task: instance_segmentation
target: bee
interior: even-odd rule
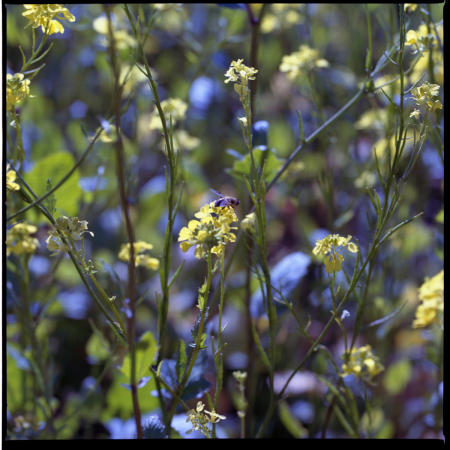
[[[240,204],[240,203],[239,199],[229,196],[225,196],[212,189],[209,189],[218,196],[220,198],[216,200],[214,204],[214,207],[224,207],[231,206],[234,208]]]

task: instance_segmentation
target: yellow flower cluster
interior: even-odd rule
[[[418,61],[415,65],[409,77],[412,84],[414,84],[429,70],[429,48],[424,48]],[[441,85],[444,83],[443,71],[444,73],[443,64],[443,54],[437,46],[432,52],[431,57],[432,57],[434,77],[436,82]],[[438,38],[443,43],[443,26],[442,22],[436,25],[436,31],[432,26],[431,35],[437,42]],[[423,24],[418,27],[417,34],[420,40],[420,36],[428,36],[428,39],[431,39],[428,30],[427,25]],[[416,44],[412,44],[414,49],[417,49]],[[435,41],[433,40],[432,44],[434,45]]]
[[[243,59],[238,59],[237,61],[233,60],[231,63],[229,68],[225,74],[226,79],[224,80],[225,84],[231,82],[235,83],[234,86],[235,91],[239,94],[242,103],[247,96],[248,92],[248,81],[257,79],[255,76],[258,70],[252,67],[249,67],[243,64]]]
[[[157,258],[151,257],[145,252],[152,249],[153,245],[143,241],[138,241],[133,243],[134,252],[135,256],[135,265],[147,268],[147,269],[156,270],[159,268],[159,261]],[[118,255],[120,260],[125,261],[129,261],[130,257],[130,243],[122,244]]]
[[[297,52],[283,56],[282,61],[279,68],[281,72],[286,72],[289,79],[293,80],[301,76],[306,72],[310,71],[316,68],[325,68],[329,66],[328,60],[319,57],[319,51],[304,44],[302,44]]]
[[[9,164],[7,164],[6,171],[6,183],[7,189],[14,191],[20,190],[20,185],[15,181],[17,176],[15,170],[11,169],[10,168]]]
[[[412,12],[416,10],[418,5],[419,4],[412,4],[406,3],[405,2],[404,7],[405,12]]]
[[[255,211],[251,213],[247,214],[243,220],[241,222],[241,228],[245,231],[252,233],[255,231],[256,225],[257,219],[256,221],[256,216]]]
[[[135,39],[125,30],[126,24],[121,15],[116,15],[114,20],[113,33],[116,48],[119,50],[123,50],[131,47],[132,48],[136,47],[137,43]],[[109,33],[108,18],[103,15],[94,20],[92,24],[94,30],[103,36],[99,40],[100,45],[107,47],[108,43],[107,37]],[[123,69],[127,68],[123,66],[121,68],[121,78],[123,75]],[[142,74],[138,68],[137,73]],[[123,82],[122,78],[121,82]]]
[[[331,273],[339,271],[342,269],[342,263],[344,260],[343,254],[338,253],[338,249],[346,247],[351,253],[357,253],[358,249],[357,245],[351,241],[352,236],[348,235],[346,238],[336,234],[331,234],[322,239],[317,241],[312,253],[317,256],[320,255],[325,255],[331,254],[325,258],[324,262],[327,273]]]
[[[188,434],[194,431],[199,431],[205,436],[209,438],[211,433],[211,432],[208,426],[210,424],[218,423],[221,420],[225,420],[226,417],[218,414],[214,411],[208,411],[204,409],[205,405],[200,401],[199,401],[194,409],[189,410],[186,414],[187,414],[186,422],[191,422],[193,428],[187,432]]]
[[[342,371],[341,376],[344,377],[352,374],[365,380],[370,381],[375,376],[385,369],[379,361],[377,356],[373,354],[370,344],[361,347],[352,349],[350,353],[345,353],[341,358],[345,361],[342,365]]]
[[[29,254],[33,253],[39,245],[39,241],[31,235],[37,232],[37,226],[31,225],[24,223],[18,223],[7,231],[6,242],[6,255],[8,256],[11,254]]]
[[[71,217],[63,216],[56,220],[55,229],[49,232],[49,235],[46,241],[48,249],[53,252],[52,257],[61,251],[67,251],[69,250],[67,246],[63,241],[59,233],[61,233],[70,241],[77,241],[82,239],[83,234],[88,233],[92,236],[95,235],[87,229],[88,222],[85,220],[79,220],[78,217]]]
[[[173,127],[180,120],[184,119],[186,111],[188,106],[185,102],[180,99],[176,98],[170,98],[161,102],[161,107],[163,111],[168,125],[170,123],[169,118],[171,116]],[[156,111],[156,107],[150,119],[150,130],[161,130],[163,129],[160,117],[157,110]]]
[[[13,111],[16,105],[17,105],[30,95],[30,79],[24,79],[24,75],[21,73],[17,73],[13,75],[9,74],[6,75],[6,107],[7,111]]]
[[[425,327],[437,321],[439,312],[443,312],[444,302],[443,304],[444,296],[443,298],[444,286],[444,272],[443,270],[431,278],[427,278],[419,289],[419,298],[422,302],[418,307],[416,311],[416,316],[412,326],[415,328],[420,328]]]
[[[428,33],[428,28],[426,24],[421,24],[417,30],[409,30],[406,34],[405,41],[405,45],[413,47],[415,53],[424,51],[430,48],[434,45],[435,36],[431,33]]]
[[[190,248],[195,245],[195,257],[199,259],[206,257],[210,252],[219,256],[221,255],[227,242],[234,242],[236,238],[235,234],[230,231],[237,228],[230,225],[238,219],[232,206],[214,206],[215,202],[212,202],[203,206],[195,215],[198,220],[193,220],[189,221],[188,226],[181,228],[178,239],[182,251],[185,252]]]
[[[411,92],[411,93],[416,102],[417,105],[425,107],[427,110],[432,112],[438,109],[442,109],[442,105],[439,98],[439,92],[440,86],[436,84],[431,84],[426,82],[421,85],[415,88]]]
[[[33,28],[41,27],[43,33],[49,35],[57,33],[64,33],[64,28],[58,20],[67,20],[70,22],[75,22],[75,16],[66,8],[59,4],[23,4],[26,11],[21,14],[28,19]]]
[[[274,3],[270,5],[270,11],[264,15],[260,28],[262,33],[269,33],[275,30],[281,29],[298,24],[303,22],[303,19],[299,11],[300,4],[286,4]]]

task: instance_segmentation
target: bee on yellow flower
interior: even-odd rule
[[[196,246],[194,256],[199,259],[206,257],[210,252],[218,256],[220,256],[224,250],[227,243],[236,241],[236,235],[231,231],[238,228],[230,225],[238,221],[237,217],[232,206],[216,206],[216,200],[203,206],[195,215],[196,219],[189,221],[188,226],[181,228],[178,239],[182,251],[185,252],[193,246]]]

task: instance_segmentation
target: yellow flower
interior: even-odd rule
[[[214,411],[208,411],[204,409],[205,405],[200,401],[199,401],[194,409],[189,410],[186,414],[187,415],[186,422],[191,422],[192,426],[191,430],[187,431],[188,434],[195,430],[200,432],[207,437],[211,437],[211,432],[209,424],[217,423],[221,420],[225,420],[226,417],[218,414]]]
[[[245,231],[249,232],[253,232],[255,231],[256,223],[256,216],[255,211],[251,213],[247,214],[243,220],[241,222],[241,228]]]
[[[181,129],[180,130],[176,130],[174,133],[174,138],[179,148],[187,150],[192,150],[199,146],[201,142],[199,138],[189,135],[185,130]],[[158,123],[161,123],[160,119]]]
[[[9,74],[6,75],[6,107],[7,111],[13,111],[16,105],[17,105],[21,102],[30,95],[30,79],[24,79],[24,75],[21,73],[17,73],[13,75]]]
[[[20,190],[20,186],[19,184],[15,182],[16,178],[16,173],[12,168],[11,170],[9,165],[8,163],[6,170],[6,183],[7,189],[14,191]]]
[[[149,256],[146,252],[152,249],[153,245],[149,243],[142,241],[135,241],[133,245],[135,257],[135,265],[147,268],[151,270],[157,270],[159,267],[159,259]],[[122,244],[118,255],[120,260],[129,261],[130,257],[130,243]]]
[[[39,245],[39,241],[35,238],[30,235],[36,233],[38,227],[24,223],[18,223],[7,231],[6,242],[6,255],[8,256],[11,254],[29,254],[34,253],[36,249]]]
[[[429,49],[423,49],[421,56],[415,65],[409,77],[412,84],[413,84],[423,77],[424,73],[427,74],[429,69]],[[443,53],[437,48],[432,53],[433,71],[435,80],[438,84],[443,85]],[[442,22],[436,25],[436,32],[432,26],[431,31],[432,36],[437,42],[438,38],[443,43],[443,26]],[[418,30],[419,33],[427,34],[428,32],[426,24],[422,24]]]
[[[178,240],[180,243],[180,247],[184,253],[193,246],[196,246],[194,256],[199,259],[205,258],[209,252],[220,256],[224,250],[227,243],[236,241],[236,235],[231,231],[238,228],[230,225],[238,220],[236,215],[232,206],[214,206],[215,201],[203,206],[195,215],[196,219],[189,221],[188,226],[184,227],[180,230]]]
[[[416,311],[416,317],[413,323],[413,328],[420,328],[425,327],[437,321],[440,312],[443,312],[444,271],[443,270],[431,278],[426,278],[426,279],[419,289],[419,298],[421,302]]]
[[[119,50],[136,47],[137,43],[136,41],[126,30],[121,28],[125,26],[125,22],[121,20],[120,15],[117,19],[118,24],[114,23],[113,26],[113,34],[116,48]],[[107,37],[109,33],[108,22],[107,16],[102,16],[98,17],[94,20],[92,25],[95,31],[103,35],[99,41],[101,45],[106,47],[108,43]],[[138,70],[139,74],[143,74]],[[121,29],[117,29],[118,26]]]
[[[327,273],[331,273],[339,271],[342,269],[342,262],[344,261],[344,257],[337,250],[346,247],[351,253],[358,253],[358,246],[349,240],[353,237],[349,235],[346,238],[337,234],[331,234],[322,239],[317,241],[312,253],[317,256],[320,255],[326,256],[324,262]]]
[[[405,45],[414,47],[414,53],[421,52],[429,49],[434,46],[435,37],[432,33],[428,33],[428,28],[426,24],[421,24],[417,31],[413,30],[408,31],[405,37]]]
[[[415,88],[411,91],[412,95],[415,100],[417,105],[425,107],[427,110],[432,112],[438,109],[442,109],[442,105],[439,98],[439,92],[440,86],[436,84],[431,84],[426,82],[421,85]]]
[[[412,4],[406,3],[405,2],[404,7],[405,12],[412,12],[416,10],[418,5],[419,4]]]
[[[255,76],[258,70],[252,67],[249,67],[243,64],[243,59],[239,59],[232,61],[229,68],[225,74],[226,79],[224,81],[225,84],[231,82],[235,83],[234,86],[235,91],[239,94],[240,99],[243,104],[248,97],[248,81],[257,79]]]
[[[77,241],[82,240],[83,234],[87,233],[94,237],[94,234],[87,229],[88,223],[86,220],[79,220],[78,217],[72,217],[62,216],[57,219],[56,218],[55,229],[50,231],[46,241],[47,246],[50,251],[54,253],[50,256],[53,256],[60,252],[64,252],[69,250],[68,246],[62,241],[61,234],[70,241]]]
[[[420,115],[420,111],[418,109],[414,109],[410,114],[410,118],[419,119]]]
[[[21,14],[28,19],[33,28],[41,27],[43,33],[49,35],[57,33],[64,33],[64,27],[57,20],[67,20],[70,22],[75,22],[75,17],[70,13],[68,9],[59,4],[23,4],[26,11]]]
[[[170,116],[172,119],[172,124],[175,126],[176,123],[184,118],[188,106],[185,102],[180,99],[176,98],[170,98],[161,102],[161,107],[164,113],[166,121],[168,127],[170,122]],[[151,130],[162,130],[163,128],[161,120],[158,112],[156,108],[155,108],[152,115],[149,126]]]
[[[303,43],[297,52],[283,56],[279,69],[282,72],[286,72],[289,79],[293,80],[301,76],[306,72],[310,71],[316,68],[324,68],[329,66],[328,61],[319,57],[319,53],[317,49],[312,49]]]
[[[264,15],[261,25],[261,33],[269,33],[275,30],[283,29],[288,26],[291,26],[296,24],[303,23],[303,19],[301,15],[298,10],[300,5],[290,4],[270,4],[270,11]]]
[[[370,345],[366,345],[359,348],[353,348],[350,353],[348,352],[341,356],[344,361],[342,365],[342,372],[340,375],[343,377],[353,374],[357,377],[360,377],[367,381],[369,381],[375,376],[385,369],[379,361],[377,356],[373,354],[372,350]]]

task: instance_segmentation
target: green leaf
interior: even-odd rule
[[[39,197],[45,194],[48,190],[48,180],[51,180],[51,184],[56,185],[64,176],[68,172],[74,167],[75,161],[71,154],[66,152],[57,152],[50,155],[39,160],[30,172],[26,174],[24,178],[35,193]],[[53,194],[58,206],[57,210],[60,215],[76,216],[79,210],[78,203],[82,195],[82,190],[78,183],[80,178],[79,171],[75,170],[71,177],[58,189]]]
[[[98,335],[94,332],[89,339],[86,345],[86,350],[87,354],[93,358],[98,361],[104,361],[110,356],[110,352],[105,344]]]
[[[256,147],[253,152],[255,163],[259,169],[264,161],[264,180],[267,181],[271,180],[282,166],[282,161],[269,149],[264,149]],[[230,173],[240,179],[243,175],[246,176],[251,177],[251,158],[248,153],[242,160],[236,160],[233,165],[232,169],[229,170]]]
[[[308,436],[308,431],[301,423],[297,418],[295,418],[290,409],[288,404],[285,402],[281,402],[279,406],[279,416],[281,421],[286,428],[291,434],[295,438],[304,438]]]
[[[118,417],[124,420],[130,419],[133,415],[133,408],[130,390],[124,385],[128,385],[129,380],[122,372],[118,372],[106,396],[106,407],[101,416],[101,421],[107,421],[114,417]],[[139,403],[142,414],[144,414],[157,408],[159,404],[158,398],[152,396],[150,393],[156,389],[156,385],[153,376],[145,385],[137,390],[138,394]]]
[[[145,332],[135,347],[136,353],[136,380],[139,381],[144,376],[149,375],[149,368],[152,364],[155,358],[158,348],[154,337],[151,332]],[[120,370],[127,377],[128,383],[131,375],[131,361],[130,354],[127,354],[124,359]]]
[[[411,378],[412,372],[411,364],[409,360],[404,359],[398,361],[393,364],[388,368],[384,377],[384,386],[390,394],[395,395],[399,393],[404,389]]]

